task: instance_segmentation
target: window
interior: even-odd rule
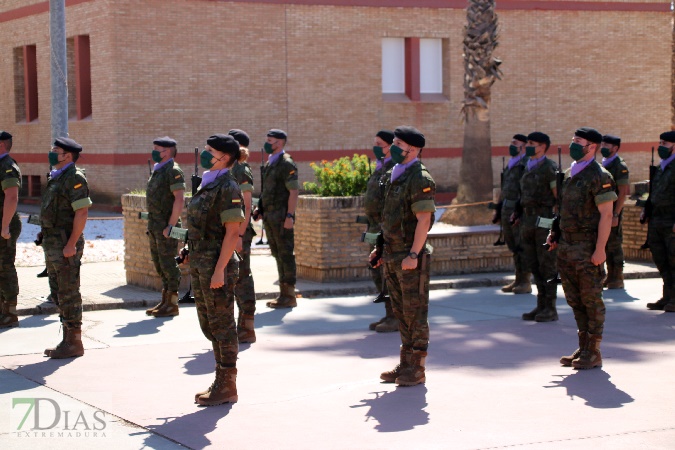
[[[442,64],[443,60],[442,45],[441,39],[420,39],[420,69],[422,67],[420,81],[420,92],[423,94],[443,94],[443,69]]]
[[[88,35],[81,35],[67,39],[68,86],[68,109],[69,119],[74,120],[82,120],[92,115],[91,76],[90,53],[90,41]]]
[[[38,100],[37,65],[37,54],[35,45],[27,45],[22,47],[14,48],[14,52],[13,56],[14,62],[15,119],[17,123],[26,122],[32,122],[38,118]]]
[[[386,38],[382,40],[382,92],[385,94],[405,94],[405,43],[403,38]]]
[[[443,69],[447,62],[444,49],[448,46],[443,39],[425,39],[409,37],[410,38],[382,38],[382,88],[383,100],[387,101],[426,102],[447,101],[446,93],[447,91]]]

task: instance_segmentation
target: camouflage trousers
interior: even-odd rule
[[[242,250],[239,254],[241,258],[239,265],[239,269],[238,276],[235,287],[236,301],[240,312],[244,314],[253,315],[256,309],[256,303],[254,283],[251,271],[250,259],[251,255],[251,246],[252,240],[255,235],[255,231],[249,226],[246,230],[242,239]]]
[[[283,226],[285,219],[281,220],[273,220],[272,218],[264,217],[264,227],[272,256],[275,258],[279,277],[279,282],[289,284],[295,286],[296,282],[296,262],[294,252],[294,229],[285,229]]]
[[[526,268],[529,268],[533,275],[538,291],[538,295],[548,299],[553,299],[557,294],[557,284],[549,281],[555,278],[557,271],[557,250],[549,252],[544,246],[549,230],[535,225],[536,217],[526,216],[522,219],[521,226],[521,245],[523,249],[523,254],[527,263]]]
[[[623,239],[621,218],[617,227],[612,227],[608,239],[606,246],[606,256],[608,269],[610,267],[617,267],[622,268],[624,264],[624,255],[622,245]]]
[[[579,331],[584,331],[596,335],[602,335],[605,321],[605,305],[602,297],[603,281],[605,277],[605,271],[603,265],[596,266],[590,262],[590,253],[584,261],[558,259],[558,269],[567,302],[572,309]]]
[[[238,275],[238,262],[232,259],[227,263],[225,277],[225,285],[218,289],[211,289],[210,284],[220,251],[220,246],[199,251],[190,250],[190,269],[192,284],[199,323],[204,336],[213,343],[219,345],[221,357],[220,364],[231,366],[236,364],[238,352],[238,338],[234,313],[235,293],[235,285]]]
[[[62,323],[69,328],[80,329],[82,321],[82,299],[80,291],[80,271],[84,245],[84,237],[80,236],[76,244],[76,255],[68,258],[63,257],[63,250],[67,242],[68,238],[64,230],[51,228],[53,229],[43,229],[43,241],[42,245],[45,253],[47,268],[51,287],[52,279],[58,298],[58,306]]]
[[[431,256],[427,254],[419,256],[418,268],[414,270],[402,270],[401,265],[402,257],[384,263],[384,272],[394,314],[399,321],[399,329],[402,345],[419,350],[427,350],[429,342],[428,310],[429,306],[429,280]],[[424,278],[422,286],[419,285]]]
[[[523,248],[521,244],[520,225],[510,224],[510,217],[514,210],[513,208],[503,208],[502,211],[501,224],[505,243],[513,255],[514,264],[516,272],[529,272],[530,270],[525,257]]]
[[[663,281],[663,296],[672,302],[675,302],[675,235],[672,224],[657,225],[650,221],[648,232],[648,241],[653,259]]]
[[[6,240],[0,236],[0,298],[5,302],[12,306],[16,305],[19,289],[18,278],[15,265],[16,249],[17,240],[23,228],[17,214],[10,220],[10,239]]]
[[[147,230],[147,234],[149,242],[151,256],[155,269],[162,281],[162,285],[163,289],[171,292],[178,292],[181,278],[181,272],[175,260],[178,252],[178,240],[171,238],[165,238],[163,234],[163,230]]]

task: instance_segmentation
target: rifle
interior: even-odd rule
[[[653,212],[653,206],[651,202],[652,187],[654,178],[656,173],[656,167],[654,164],[654,148],[652,145],[651,154],[651,164],[649,168],[649,177],[648,196],[646,200],[638,200],[635,205],[644,208],[644,217],[640,219],[640,223],[644,224],[648,222]],[[649,229],[648,227],[647,237],[644,243],[640,248],[642,250],[646,250],[650,248],[648,241]]]
[[[151,159],[148,159],[147,161],[149,172],[149,176],[152,176],[152,169],[153,165]]]
[[[493,246],[502,246],[506,244],[503,238],[503,226],[501,221],[502,215],[503,201],[500,201],[497,203],[490,202],[488,205],[488,209],[496,210],[492,221],[493,224],[500,223],[500,233],[498,239],[493,244]],[[502,161],[502,171],[500,175],[500,188],[503,189],[504,178],[505,170],[505,159],[503,156]]]
[[[199,151],[198,147],[195,147],[194,152],[194,171],[191,177],[191,188],[192,196],[195,196],[203,179],[198,174],[198,169]],[[170,230],[170,237],[181,240],[187,245],[187,230],[172,227]],[[191,280],[188,290],[180,300],[180,303],[194,303],[194,296],[192,296],[191,287]],[[179,254],[175,259],[178,264],[183,264],[185,259],[189,254],[189,250],[184,247],[180,250]]]
[[[253,221],[257,221],[264,216],[264,208],[262,199],[264,186],[264,147],[261,147],[261,158],[260,169],[261,187],[260,196],[257,204],[256,209],[252,214]],[[264,225],[261,231],[261,235],[260,240],[255,243],[258,245],[264,244],[263,237],[264,239]]]
[[[561,147],[558,145],[558,169],[556,175],[556,199],[557,211],[552,219],[550,228],[551,240],[552,243],[558,243],[561,236],[560,222],[561,216],[562,192],[564,177],[564,172],[562,171],[561,152]],[[562,283],[558,272],[555,277],[547,282],[553,282],[560,285]],[[544,246],[547,250],[551,247],[549,243],[545,243]],[[538,226],[542,222],[542,218],[538,218]]]
[[[195,196],[198,190],[201,183],[202,179],[198,174],[199,149],[195,146],[194,153],[194,170],[193,174],[191,178],[191,187],[192,195]]]

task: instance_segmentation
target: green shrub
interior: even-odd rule
[[[375,166],[375,162],[369,163],[368,156],[355,154],[351,160],[347,157],[343,157],[332,162],[324,160],[319,164],[313,162],[309,164],[313,170],[316,178],[316,182],[305,182],[303,186],[305,190],[323,197],[336,196],[334,197],[355,196],[363,194],[366,190],[368,180]]]

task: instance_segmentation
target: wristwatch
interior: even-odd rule
[[[412,259],[416,259],[418,258],[418,254],[415,252],[411,252],[407,255]]]
[[[292,221],[295,221],[295,214],[287,213],[286,216],[286,218],[290,218],[294,220]]]
[[[619,214],[617,213],[613,213],[613,217],[618,218],[619,216]]]

